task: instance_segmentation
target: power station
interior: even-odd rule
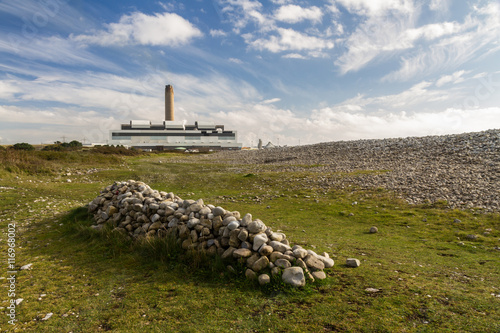
[[[130,123],[121,125],[121,130],[110,130],[110,143],[113,145],[121,145],[146,150],[172,150],[179,149],[218,150],[241,149],[242,144],[237,142],[237,131],[224,130],[224,125],[215,125],[214,123],[197,121],[192,125],[188,125],[183,121],[174,121],[174,92],[172,84],[165,87],[165,120],[161,123],[153,123],[148,120],[131,120]]]

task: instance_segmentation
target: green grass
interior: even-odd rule
[[[282,173],[277,167],[233,166],[205,162],[198,156],[169,154],[134,157],[113,157],[100,162],[99,172],[78,175],[75,171],[90,167],[97,156],[88,160],[78,157],[59,157],[56,167],[49,165],[50,173],[35,173],[3,169],[0,177],[0,228],[5,231],[9,222],[17,223],[17,266],[33,263],[33,270],[18,272],[17,293],[24,299],[18,308],[17,331],[50,332],[266,332],[500,332],[500,298],[493,296],[500,293],[500,252],[494,248],[500,246],[500,218],[498,214],[480,214],[446,209],[445,205],[409,206],[393,193],[380,189],[323,190],[305,181],[322,176],[312,170]],[[141,179],[156,189],[172,191],[184,198],[203,198],[205,202],[251,214],[276,230],[282,230],[293,244],[301,244],[318,252],[327,251],[335,260],[335,266],[327,271],[328,279],[299,290],[285,286],[278,280],[264,289],[225,269],[226,264],[219,260],[181,252],[173,240],[133,243],[108,230],[101,233],[88,229],[92,222],[82,206],[96,196],[101,189],[116,180]],[[6,316],[6,288],[2,288],[0,328],[12,332]],[[359,258],[363,264],[354,270],[343,265],[347,257]],[[368,230],[373,224],[379,228],[379,233],[369,235]],[[0,252],[7,253],[6,242],[0,242]],[[40,321],[49,312],[54,314],[48,321]],[[378,288],[378,293],[366,292],[365,288]],[[477,240],[470,240],[467,235],[478,235]],[[337,176],[355,177],[358,173]],[[8,286],[5,279],[0,281],[3,287]]]

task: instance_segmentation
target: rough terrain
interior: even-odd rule
[[[474,209],[486,212],[500,212],[500,130],[491,130],[482,132],[453,135],[403,138],[376,140],[364,140],[323,143],[311,145],[235,152],[220,152],[206,158],[216,160],[223,160],[234,165],[245,164],[255,165],[255,171],[275,167],[285,171],[296,171],[305,170],[318,172],[319,178],[306,180],[313,186],[321,189],[342,188],[352,186],[364,189],[381,187],[398,192],[411,204],[446,202],[449,208]]]

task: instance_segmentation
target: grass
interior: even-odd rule
[[[204,162],[196,156],[183,156],[168,154],[129,157],[106,155],[84,158],[83,152],[75,152],[76,157],[62,156],[47,163],[48,173],[15,169],[0,171],[0,228],[5,231],[9,222],[17,225],[17,247],[16,266],[33,263],[32,270],[18,271],[17,297],[25,299],[18,307],[16,327],[10,327],[4,314],[0,322],[1,331],[66,332],[265,332],[500,332],[500,277],[499,258],[500,218],[498,214],[478,214],[468,211],[449,210],[443,205],[409,206],[395,194],[382,189],[364,190],[354,188],[326,191],[306,181],[322,176],[312,171],[282,173],[276,168],[256,168],[251,165],[237,167]],[[139,179],[160,190],[172,191],[184,198],[203,198],[205,202],[252,214],[277,230],[282,230],[293,244],[301,244],[318,252],[327,251],[335,259],[335,266],[327,271],[328,279],[299,290],[282,285],[278,279],[264,288],[228,271],[224,262],[194,254],[183,254],[173,240],[133,243],[108,230],[100,234],[88,228],[93,223],[82,206],[96,196],[101,189],[115,180]],[[347,257],[359,258],[362,265],[354,270],[343,265]],[[6,289],[2,288],[0,312],[5,313],[8,299]],[[98,172],[79,174],[75,171],[94,167],[97,163]],[[369,235],[368,230],[373,224],[379,228],[379,233]],[[6,242],[0,242],[0,253],[7,253]],[[54,313],[50,319],[42,321],[47,313]],[[377,288],[379,292],[367,292],[366,288]],[[3,278],[0,282],[5,288],[7,281]],[[478,235],[473,241],[467,235]]]

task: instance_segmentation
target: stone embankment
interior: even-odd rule
[[[318,178],[310,180],[312,187],[326,190],[353,186],[364,189],[383,188],[397,192],[411,204],[434,203],[438,201],[447,202],[449,208],[474,209],[486,212],[500,212],[500,130],[490,130],[484,132],[414,138],[406,138],[333,142],[310,145],[238,152],[222,152],[206,157],[239,165],[255,165],[255,171],[266,170],[275,166],[281,171],[294,171],[305,170],[318,173]]]
[[[257,279],[261,285],[270,282],[272,275],[281,274],[283,281],[294,286],[303,286],[309,281],[327,278],[324,269],[333,267],[334,262],[327,253],[318,254],[311,250],[307,250],[297,245],[292,247],[284,233],[274,232],[259,219],[253,219],[251,214],[247,214],[242,217],[238,211],[228,211],[223,208],[204,204],[203,200],[184,200],[172,193],[161,192],[152,189],[144,183],[131,180],[126,182],[117,182],[105,188],[88,206],[89,212],[93,213],[96,224],[92,227],[99,230],[106,224],[110,224],[114,227],[113,231],[120,232],[134,239],[174,235],[184,250],[203,251],[210,255],[219,255],[224,259],[238,261],[247,266],[246,275],[248,279]]]

